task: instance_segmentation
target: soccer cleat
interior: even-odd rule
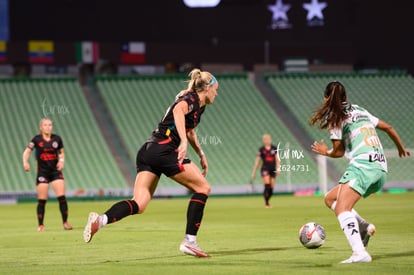
[[[179,248],[182,253],[193,256],[202,258],[203,257],[210,257],[207,253],[203,252],[200,247],[199,247],[195,241],[193,242],[191,242],[186,239],[184,239]]]
[[[73,228],[68,222],[64,222],[63,225],[64,230],[72,230]]]
[[[345,260],[340,263],[344,264],[357,263],[363,263],[370,262],[373,260],[367,251],[361,251],[363,252],[356,253],[354,252],[352,256],[346,260]]]
[[[369,242],[370,238],[371,237],[375,234],[376,230],[375,225],[371,224],[369,224],[365,230],[361,232],[361,237],[364,247],[367,247]]]
[[[265,208],[268,209],[272,208],[272,206],[270,205],[265,205]]]
[[[44,225],[39,225],[37,231],[39,232],[43,232],[44,230]]]
[[[88,221],[85,227],[83,234],[84,241],[87,243],[89,243],[94,235],[99,229],[99,221],[100,217],[98,213],[92,212],[90,212],[88,217]]]

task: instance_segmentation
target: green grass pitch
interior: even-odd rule
[[[272,200],[273,209],[264,209],[261,197],[211,197],[207,205],[204,220],[199,233],[198,242],[203,249],[213,256],[207,260],[181,255],[178,248],[183,236],[187,199],[153,200],[144,215],[137,215],[107,226],[95,236],[91,244],[85,244],[82,239],[82,232],[89,211],[104,212],[113,202],[69,202],[71,223],[76,228],[72,231],[64,231],[61,226],[59,210],[55,199],[47,203],[45,222],[45,232],[36,232],[35,202],[0,206],[0,274],[192,274],[344,274],[414,274],[414,193],[375,195],[359,202],[357,210],[377,227],[377,235],[371,239],[368,250],[373,257],[373,262],[365,264],[342,265],[337,263],[351,256],[351,251],[333,213],[324,206],[322,197],[275,196]],[[320,249],[309,250],[301,246],[298,239],[298,230],[305,222],[314,221],[323,225],[327,233],[327,240]]]

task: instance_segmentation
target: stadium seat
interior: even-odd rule
[[[1,123],[1,132],[3,136],[0,148],[0,153],[2,157],[2,173],[0,173],[0,192],[7,193],[30,193],[35,191],[35,173],[36,167],[33,153],[30,159],[31,169],[29,173],[24,172],[22,165],[22,153],[31,138],[39,132],[38,125],[40,118],[47,116],[54,121],[54,132],[62,137],[64,142],[66,158],[64,174],[69,195],[74,194],[80,190],[119,189],[126,189],[128,185],[122,176],[113,157],[110,152],[96,124],[89,107],[75,78],[59,78],[57,79],[6,79],[0,80],[0,106],[2,110]]]

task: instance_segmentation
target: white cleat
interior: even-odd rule
[[[342,264],[359,263],[363,263],[370,262],[373,260],[367,251],[363,251],[358,253],[353,253],[353,255],[348,259],[341,262]]]
[[[85,227],[83,234],[83,238],[86,243],[89,243],[91,240],[93,236],[99,229],[99,221],[100,217],[98,213],[92,212],[90,212],[88,217],[88,221]]]
[[[203,252],[196,242],[191,242],[186,239],[184,239],[179,248],[182,253],[189,255],[196,256],[194,257],[206,258],[210,257],[207,253]]]

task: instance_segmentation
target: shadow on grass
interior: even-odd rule
[[[373,259],[376,260],[376,259],[389,258],[396,258],[403,257],[414,256],[414,250],[410,251],[408,251],[396,253],[388,253],[377,255],[373,255]]]
[[[262,248],[250,248],[235,250],[215,251],[211,251],[210,255],[214,258],[218,256],[246,255],[255,254],[265,252],[283,251],[287,250],[298,249],[298,247],[267,247]],[[145,257],[127,260],[107,260],[101,263],[112,263],[125,262],[142,261],[165,260],[183,257],[184,254],[176,254],[174,255],[170,255]],[[299,249],[304,249],[302,248],[299,247]]]
[[[212,255],[217,256],[237,255],[244,255],[255,254],[263,252],[286,251],[285,250],[299,249],[298,248],[299,247],[264,247],[260,248],[250,248],[234,250],[214,251],[211,252]]]

